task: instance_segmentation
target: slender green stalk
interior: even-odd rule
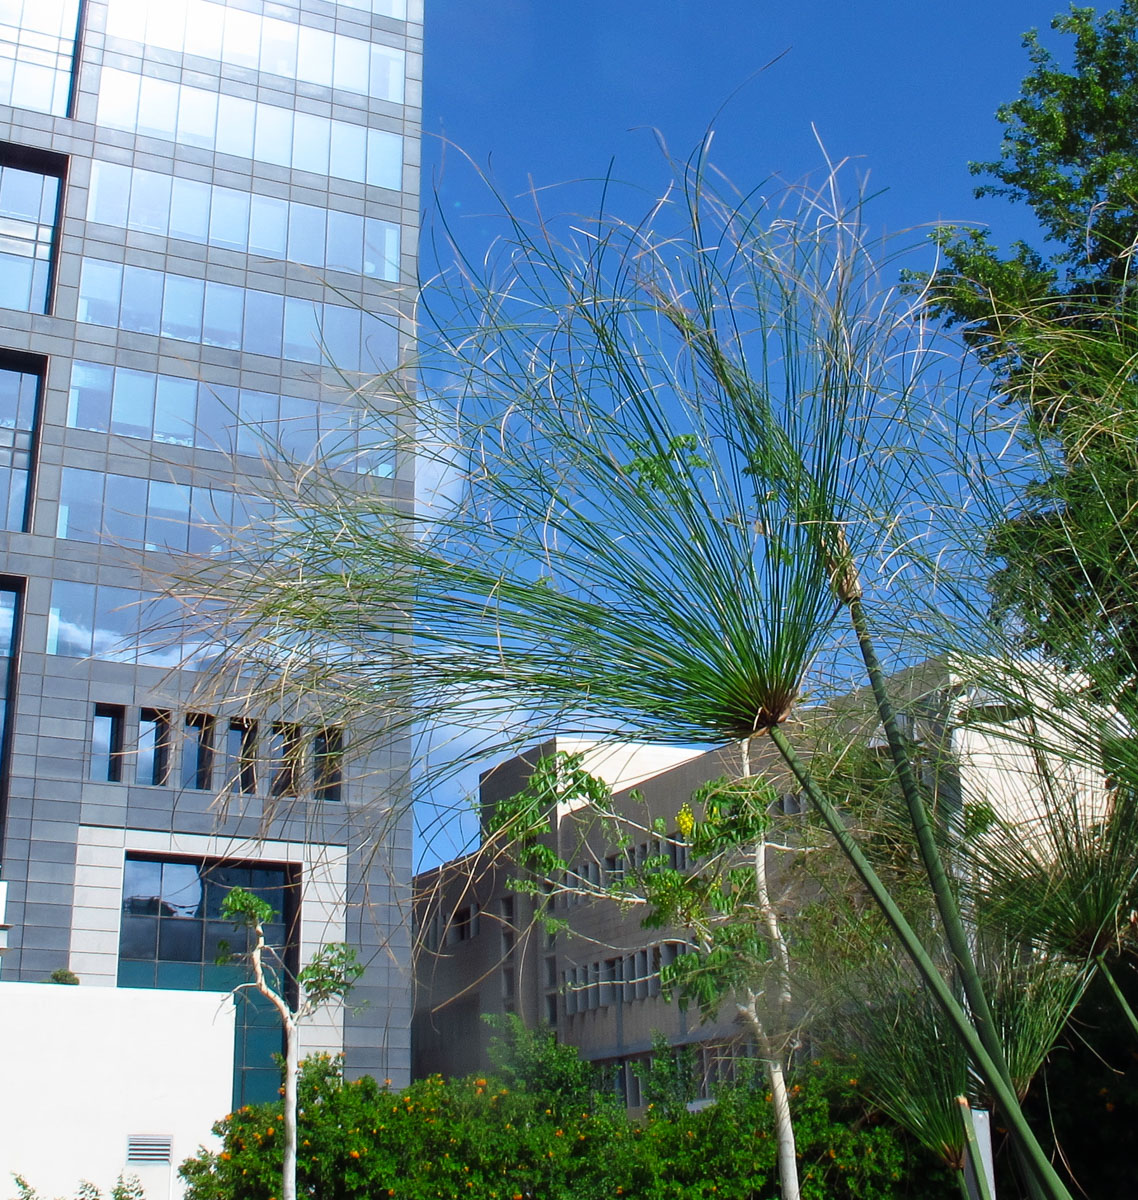
[[[978,973],[953,889],[936,843],[936,837],[897,722],[896,713],[887,692],[884,672],[876,653],[861,599],[856,595],[849,598],[848,607],[887,740],[898,783],[904,797],[923,863],[945,931],[952,957],[970,1007],[978,1034],[1009,1087],[1013,1086],[992,1011]]]
[[[1122,992],[1112,973],[1107,966],[1104,955],[1100,952],[1095,960],[1100,972],[1105,978],[1123,1014],[1134,1031],[1138,1035],[1138,1018]]]
[[[840,815],[822,793],[779,726],[772,726],[768,734],[862,881],[904,945],[920,976],[955,1029],[971,1058],[975,1068],[996,1099],[1015,1139],[1045,1195],[1054,1200],[1072,1200],[1071,1194],[1056,1172],[1027,1122],[1015,1092],[996,1063],[988,1053],[973,1024],[945,982],[928,952],[846,827]]]

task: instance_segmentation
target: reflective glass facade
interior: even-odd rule
[[[73,364],[67,416],[68,427],[255,458],[281,455],[304,462],[317,452],[323,460],[345,469],[387,477],[394,471],[394,452],[387,423],[349,403],[308,399],[219,383],[213,384],[180,376],[158,375],[110,365],[79,361]]]
[[[3,162],[4,148],[0,147],[0,307],[42,313],[49,311],[52,264],[61,186],[60,177]]]
[[[149,0],[111,0],[108,8],[107,35],[213,60],[328,88],[341,89],[397,104],[403,103],[405,54],[400,50],[291,21],[287,21],[205,0],[164,0],[158,5]]]
[[[0,528],[17,532],[26,530],[28,513],[28,491],[34,435],[39,409],[39,399],[42,381],[42,368],[35,370],[22,370],[14,366],[5,366],[0,359]]]
[[[0,10],[0,103],[59,116],[66,115],[70,98],[74,50],[80,0],[6,0]]]
[[[273,935],[285,958],[346,937],[368,965],[354,1008],[313,1024],[308,1050],[345,1051],[347,1071],[406,1081],[409,1068],[409,949],[394,881],[409,879],[410,830],[394,824],[389,846],[367,841],[362,814],[391,804],[407,772],[404,747],[270,703],[255,711],[232,695],[201,712],[195,681],[217,664],[216,638],[188,608],[158,593],[181,553],[208,557],[211,572],[242,561],[235,531],[263,526],[270,508],[257,500],[293,462],[333,467],[346,483],[397,504],[414,494],[407,456],[395,455],[390,376],[408,342],[415,272],[423,0],[0,0],[0,847],[11,931],[0,980],[37,981],[66,966],[86,985],[228,989],[246,977],[215,963],[222,870],[244,871],[255,887],[291,887],[289,923]],[[274,1096],[279,1027],[244,1013],[235,1056],[238,1100]]]
[[[102,71],[97,119],[98,125],[246,159],[367,184],[396,191],[402,188],[403,141],[397,133],[167,80],[106,67]]]
[[[399,279],[399,226],[394,222],[209,184],[201,181],[96,160],[92,165],[87,221],[191,241],[393,282]]]

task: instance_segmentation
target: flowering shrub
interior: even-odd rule
[[[314,1056],[302,1066],[297,1194],[320,1200],[456,1200],[594,1200],[616,1196],[632,1200],[766,1200],[776,1194],[775,1150],[767,1096],[760,1087],[740,1086],[725,1089],[715,1106],[665,1117],[651,1110],[638,1122],[604,1096],[596,1104],[571,1106],[548,1093],[509,1086],[497,1077],[481,1076],[446,1082],[437,1075],[393,1093],[369,1078],[345,1083],[336,1060]],[[795,1093],[805,1200],[880,1200],[910,1194],[932,1199],[948,1192],[935,1173],[906,1166],[921,1157],[889,1125],[869,1119],[851,1084],[806,1073]],[[264,1105],[240,1109],[215,1124],[224,1146],[218,1153],[203,1151],[182,1166],[188,1200],[272,1200],[280,1193],[280,1105]]]

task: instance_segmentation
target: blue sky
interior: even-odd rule
[[[1052,47],[1062,44],[1048,28],[1058,0],[957,0],[951,6],[913,0],[698,0],[426,0],[424,206],[432,206],[432,188],[466,245],[477,245],[491,227],[477,218],[488,206],[459,150],[490,171],[506,194],[517,195],[532,181],[542,187],[603,174],[613,160],[614,175],[656,192],[667,178],[652,130],[658,130],[674,154],[684,158],[710,125],[716,130],[712,160],[740,187],[756,186],[774,173],[792,181],[822,165],[812,123],[833,159],[851,156],[873,191],[885,190],[867,215],[882,228],[897,230],[939,220],[986,221],[995,224],[999,241],[1031,231],[1029,221],[993,200],[974,201],[967,162],[998,156],[1000,130],[993,113],[1001,102],[1014,98],[1028,66],[1020,35],[1038,26]]]
[[[1024,30],[1040,27],[1046,44],[1060,51],[1064,43],[1048,29],[1059,0],[957,0],[951,7],[922,0],[781,0],[443,0],[426,0],[423,194],[428,223],[436,206],[467,253],[475,256],[500,228],[500,218],[470,162],[489,173],[505,197],[606,174],[644,189],[644,207],[669,181],[656,132],[678,158],[686,158],[710,126],[715,132],[711,160],[742,190],[758,187],[774,175],[793,182],[825,166],[817,135],[833,160],[852,159],[846,187],[863,177],[875,197],[864,216],[878,231],[900,231],[947,221],[992,223],[998,245],[1034,235],[1030,213],[997,200],[975,200],[968,160],[998,158],[1001,130],[993,115],[1000,104],[1015,98],[1030,64],[1021,43]],[[554,191],[542,199],[547,210],[589,211],[600,189]],[[447,823],[447,836],[420,835],[427,859],[455,852],[471,821]],[[441,789],[453,795],[475,780],[470,772]],[[434,268],[425,252],[424,275]]]

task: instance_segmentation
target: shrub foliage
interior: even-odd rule
[[[594,1200],[598,1197],[626,1197],[630,1200],[765,1200],[778,1192],[769,1098],[757,1076],[723,1089],[716,1103],[697,1112],[650,1110],[632,1119],[610,1093],[535,1089],[517,1077],[477,1076],[449,1082],[435,1075],[394,1093],[368,1077],[345,1082],[338,1060],[318,1056],[306,1060],[301,1072],[298,1194],[325,1200],[455,1200]],[[948,1195],[946,1179],[892,1126],[865,1109],[848,1068],[804,1069],[794,1090],[804,1200],[883,1200],[887,1197]],[[271,1200],[278,1195],[282,1149],[280,1104],[245,1107],[221,1119],[213,1128],[224,1144],[218,1152],[202,1151],[181,1166],[188,1200]]]

